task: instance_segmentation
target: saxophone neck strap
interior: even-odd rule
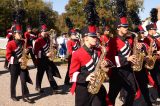
[[[83,45],[83,47],[86,51],[92,58],[94,63],[96,63],[96,59],[98,59],[96,57],[98,56],[96,49],[95,51],[94,48],[89,49],[86,45]],[[97,56],[94,56],[94,54],[97,55]]]

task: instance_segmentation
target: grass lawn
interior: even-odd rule
[[[67,65],[68,62],[66,61],[61,61],[61,59],[60,58],[56,58],[55,57],[54,62],[59,65],[64,64],[62,65]],[[5,57],[5,51],[7,50],[1,49],[0,50],[0,57]]]
[[[5,57],[5,51],[7,50],[1,49],[0,50],[0,57]]]

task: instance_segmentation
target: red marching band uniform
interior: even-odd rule
[[[61,78],[58,68],[56,66],[53,61],[50,61],[48,55],[47,57],[47,53],[51,52],[49,50],[49,49],[51,45],[50,44],[49,34],[47,37],[41,36],[37,39],[36,38],[34,49],[34,53],[37,59],[37,68],[36,83],[36,90],[42,93],[44,91],[41,89],[41,85],[44,73],[46,71],[49,82],[52,89],[52,90],[56,90],[58,87],[58,86],[54,78],[52,77],[54,76],[60,78]],[[47,34],[46,29],[47,31],[47,28],[45,24],[41,26],[42,28],[41,32]]]
[[[78,39],[76,40],[71,39],[67,41],[67,49],[70,56],[73,52],[74,52],[80,47],[80,43]]]
[[[23,44],[25,43],[21,41],[17,41],[13,40],[9,42],[8,42],[6,50],[7,50],[6,53],[7,51],[6,56],[6,57],[10,64],[17,64],[18,63],[18,59],[22,56]]]
[[[105,42],[106,47],[109,41],[111,39],[105,35],[102,35],[100,38],[101,43],[102,42]]]
[[[160,66],[159,56],[157,55],[157,58],[154,65],[154,68],[150,70],[148,69],[146,70],[150,72],[147,73],[151,76],[148,76],[151,86],[152,85],[156,88],[158,93],[158,97],[155,98],[159,98],[160,96],[160,74],[159,70],[160,70],[159,66]],[[144,40],[145,45],[148,47],[149,50],[150,46],[152,46],[152,47],[156,49],[154,50],[152,56],[158,54],[156,52],[160,50],[160,44],[159,40],[160,36],[156,34],[152,35],[148,34],[148,35]],[[146,28],[148,31],[151,30],[155,30],[155,34],[156,32],[156,28],[155,24],[150,24],[146,26]],[[151,44],[149,43],[153,42],[153,45],[149,45]]]
[[[150,78],[150,74],[147,72],[145,66],[144,68],[144,63],[146,62],[143,62],[142,69],[139,71],[134,72],[135,74],[135,76],[137,80],[138,86],[139,84],[139,92],[140,90],[139,94],[139,98],[137,98],[137,100],[141,100],[140,96],[141,97],[143,96],[144,100],[147,106],[148,105],[152,105],[150,97],[151,94],[149,89],[148,88],[148,83],[150,83],[152,79]],[[147,55],[148,45],[147,46],[144,42],[145,37],[146,38],[144,35],[145,30],[143,28],[141,24],[139,25],[138,26],[138,32],[137,32],[139,35],[141,39],[138,39],[138,43],[140,43],[142,47],[140,48],[142,49],[140,49],[143,54],[144,52],[144,55]],[[142,103],[141,105],[146,105]],[[144,58],[143,61],[145,61],[145,60]],[[142,95],[140,95],[141,93]]]
[[[9,41],[13,40],[13,35],[12,37],[13,33],[12,35],[12,29],[9,29],[8,28],[6,37],[8,40]]]
[[[6,58],[9,62],[9,70],[11,74],[11,83],[10,87],[11,85],[10,91],[11,89],[11,99],[15,101],[19,101],[18,100],[16,97],[16,87],[18,76],[20,75],[21,84],[22,90],[22,97],[24,102],[28,102],[30,103],[34,102],[32,101],[28,98],[29,94],[29,92],[26,82],[28,82],[32,84],[33,84],[31,79],[30,78],[29,73],[27,69],[22,69],[20,68],[20,64],[19,59],[21,58],[23,49],[24,41],[20,39],[16,39],[16,38],[13,40],[8,42],[6,50]],[[22,37],[21,36],[19,33],[21,33],[21,25],[17,22],[13,28],[12,27],[13,35],[14,36],[18,36]],[[18,35],[17,34],[18,32]]]
[[[109,31],[109,27],[107,26],[106,25],[104,29],[104,33],[105,34],[101,35],[100,40],[101,44],[104,43],[106,43],[103,45],[107,46],[109,42],[110,38],[108,34],[107,36],[105,33],[105,31]]]
[[[150,102],[151,103],[156,102],[156,100],[158,97],[157,86],[154,80],[151,75],[149,70],[144,67],[145,62],[144,61],[143,63],[143,67],[141,68],[143,68],[140,72],[134,73],[136,74],[136,78],[139,84],[140,89],[142,94],[144,98],[146,103],[148,102],[148,106]],[[149,46],[146,42],[147,41],[148,43],[149,38],[148,40],[148,36],[146,37],[145,37],[139,40],[138,42],[142,44],[142,49],[141,49],[145,54],[147,57]],[[144,30],[142,27],[138,29],[140,29],[140,33],[142,29],[143,32]],[[149,84],[151,87],[148,87]],[[149,97],[148,99],[148,95],[149,93]],[[145,59],[143,60],[145,61]]]
[[[71,83],[72,81],[73,83],[71,90],[72,95],[75,91],[75,98],[76,106],[91,106],[89,105],[94,104],[94,106],[98,105],[99,106],[106,106],[106,95],[107,93],[104,86],[102,85],[100,90],[98,94],[93,95],[88,92],[88,87],[87,89],[88,82],[86,81],[86,77],[95,70],[95,67],[97,63],[101,53],[101,49],[96,47],[96,46],[91,49],[89,49],[84,43],[84,45],[74,52],[72,53],[71,64],[69,74],[71,79]],[[93,33],[97,32],[89,29],[96,29],[96,28],[95,26],[89,26],[88,29],[90,34],[85,36],[97,36],[97,35]],[[84,96],[79,96],[82,95]]]
[[[64,84],[69,85],[67,84],[71,84],[70,83],[69,71],[71,62],[72,54],[73,53],[79,48],[80,48],[81,44],[80,46],[80,42],[77,36],[77,33],[75,29],[74,29],[71,21],[70,18],[66,18],[66,25],[68,26],[69,30],[70,39],[68,40],[66,45],[67,45],[68,60],[68,65],[67,72],[65,77]]]
[[[59,75],[59,71],[58,69],[54,63],[52,59],[51,61],[47,55],[47,54],[52,52],[54,51],[50,51],[50,46],[54,46],[52,45],[50,45],[50,40],[51,40],[49,36],[50,36],[47,31],[47,26],[45,22],[45,21],[47,18],[44,12],[42,11],[41,10],[40,15],[41,32],[39,35],[40,35],[38,39],[36,39],[34,47],[34,53],[37,59],[36,60],[37,66],[36,83],[36,90],[41,93],[45,92],[41,89],[41,85],[44,73],[46,70],[46,72],[50,86],[54,94],[55,91],[54,90],[58,89],[58,86],[53,76],[60,78],[61,78],[60,73]]]
[[[8,42],[12,40],[13,40],[13,38],[12,29],[8,29],[7,32],[6,38],[8,39]],[[8,69],[6,68],[8,68],[8,63],[7,59],[5,59],[4,68]]]
[[[113,64],[114,68],[111,69],[112,72],[111,73],[109,83],[109,92],[108,94],[109,98],[113,105],[115,105],[115,100],[117,96],[121,89],[122,88],[124,88],[128,93],[127,94],[125,105],[129,106],[132,105],[133,105],[134,100],[137,89],[137,86],[135,78],[133,74],[133,71],[131,67],[131,63],[128,61],[127,60],[128,57],[131,56],[132,52],[133,42],[133,36],[127,36],[125,35],[121,36],[117,34],[118,35],[111,39],[110,40],[107,49],[108,50],[107,55],[108,61]],[[121,17],[120,20],[120,24],[119,22],[118,28],[122,27],[124,28],[128,28],[127,20],[126,17]]]
[[[24,38],[27,39],[27,48],[32,48],[33,47],[32,42],[33,40],[37,38],[37,37],[29,32],[26,31],[24,34]],[[30,28],[30,30],[31,30],[31,29]]]
[[[42,54],[42,50],[43,49],[45,50],[43,52],[46,53],[47,53],[49,49],[49,39],[46,40],[41,37],[37,38],[39,39],[36,39],[35,45],[34,52],[37,58],[43,58],[41,57],[45,55]]]
[[[69,72],[71,61],[72,55],[79,47],[80,49],[80,43],[78,39],[71,39],[67,41],[67,45],[68,59],[68,67],[67,71],[64,82],[66,84],[70,84]],[[76,35],[75,34],[75,36],[76,36]]]
[[[34,39],[35,40],[37,37],[35,35],[31,34],[31,27],[29,26],[27,26],[27,30],[24,34],[24,39],[26,39],[27,43],[26,47],[29,49],[28,55],[30,52],[30,55],[34,64],[35,66],[36,64],[36,60],[35,56],[33,52],[33,43],[32,45]]]
[[[84,45],[80,48],[74,52],[72,54],[71,63],[69,73],[70,78],[73,83],[72,87],[71,88],[71,92],[74,93],[75,91],[75,106],[105,106],[107,105],[106,101],[106,97],[107,93],[105,87],[102,85],[98,93],[96,94],[92,94],[89,92],[87,87],[89,83],[90,80],[91,82],[92,72],[96,71],[95,70],[95,68],[98,62],[99,58],[101,54],[101,48],[98,48],[97,44],[98,38],[97,33],[96,35],[97,30],[96,23],[99,18],[95,11],[96,11],[94,4],[94,1],[88,1],[86,5],[84,10],[86,13],[87,22],[88,26],[84,27],[82,30],[82,34],[84,42]]]

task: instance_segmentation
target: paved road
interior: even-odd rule
[[[42,89],[43,87],[45,92],[44,94],[40,94],[35,91],[35,78],[37,70],[35,69],[33,69],[29,70],[30,75],[34,83],[34,85],[32,85],[28,84],[29,89],[31,98],[35,100],[35,103],[33,104],[29,104],[22,101],[22,99],[19,100],[21,101],[15,102],[10,99],[10,73],[6,70],[3,67],[4,62],[1,61],[0,64],[0,99],[0,106],[74,106],[74,95],[72,95],[68,92],[69,88],[68,86],[64,86],[63,83],[65,74],[67,70],[67,65],[59,65],[58,67],[60,71],[62,78],[62,79],[55,78],[58,84],[60,89],[59,90],[64,92],[62,92],[58,94],[52,94],[50,87],[49,89],[49,84],[45,73],[42,84]],[[18,78],[17,89],[17,94],[18,98],[21,98],[21,90],[20,85],[21,85],[19,80]],[[117,106],[122,106],[120,105],[121,103],[119,102],[118,101]],[[33,66],[32,63],[32,62],[28,62],[31,63],[28,65]],[[4,60],[5,59],[0,59],[0,60]],[[108,89],[108,86],[107,87]]]

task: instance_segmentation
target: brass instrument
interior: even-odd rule
[[[51,54],[51,56],[49,58],[50,61],[53,61],[55,57],[55,52],[53,39],[56,37],[55,30],[52,29],[48,32],[50,36],[50,46],[49,51]]]
[[[21,69],[25,70],[26,68],[27,70],[27,64],[29,59],[27,54],[26,51],[27,40],[25,38],[24,42],[25,40],[22,53],[22,57],[21,58],[22,62],[20,64]]]
[[[157,58],[156,55],[153,55],[153,45],[154,41],[153,39],[150,43],[150,46],[148,50],[148,54],[146,58],[145,68],[149,69],[149,70],[153,69]]]
[[[103,45],[102,47],[102,53],[97,64],[95,68],[95,71],[92,73],[95,75],[95,79],[96,79],[93,83],[89,82],[88,87],[88,92],[90,92],[92,94],[97,94],[99,91],[102,84],[107,77],[108,77],[106,73],[103,69],[101,69],[100,65],[102,61],[106,55],[106,49]]]
[[[131,66],[133,70],[134,71],[138,71],[142,70],[144,58],[145,55],[144,52],[143,52],[137,48],[138,40],[138,34],[134,32],[130,32],[135,35],[133,47],[133,55],[137,56],[136,57],[136,63],[135,64],[131,64],[133,65]]]

